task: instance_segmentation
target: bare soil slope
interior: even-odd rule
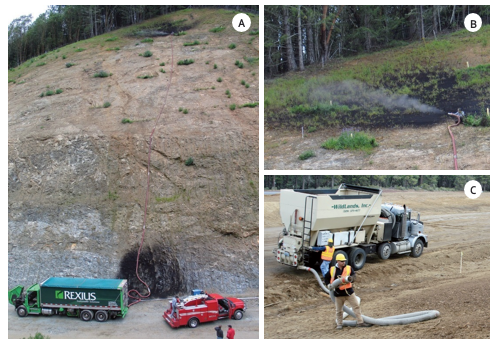
[[[430,241],[422,256],[416,259],[403,254],[383,261],[375,255],[368,255],[365,267],[358,272],[358,279],[354,286],[356,294],[361,298],[361,307],[363,314],[376,318],[433,309],[438,310],[442,316],[433,320],[401,326],[358,328],[345,328],[341,331],[335,329],[335,308],[330,299],[321,289],[311,273],[294,269],[276,262],[271,251],[276,245],[278,235],[281,229],[278,208],[279,196],[265,196],[265,281],[264,285],[265,305],[265,338],[328,338],[361,339],[390,338],[395,339],[490,338],[490,194],[484,193],[476,200],[470,200],[461,192],[385,192],[383,201],[409,205],[415,211],[419,211]],[[463,253],[463,268],[460,274],[460,259]]]
[[[258,107],[243,107],[247,102],[257,105],[259,94],[258,56],[259,36],[249,32],[259,26],[259,17],[251,13],[252,29],[243,33],[234,31],[231,21],[236,12],[210,8],[183,10],[58,49],[30,61],[9,73],[9,97],[8,123],[9,127],[9,287],[38,283],[51,276],[69,276],[103,278],[129,278],[130,286],[145,294],[146,290],[135,278],[135,261],[142,233],[147,184],[148,143],[158,115],[163,111],[153,135],[146,233],[140,268],[141,277],[148,282],[155,297],[164,297],[198,288],[205,290],[234,294],[258,288],[258,149],[259,127]],[[177,65],[178,61],[193,59],[192,65]],[[93,77],[102,71],[109,77]],[[237,60],[244,64],[242,69],[234,64]],[[185,35],[171,35],[184,30]],[[167,100],[167,87],[172,82]]]

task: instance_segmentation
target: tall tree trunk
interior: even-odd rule
[[[420,23],[421,27],[421,36],[422,40],[425,40],[424,24],[423,13],[423,7],[424,6],[420,5],[420,17],[421,25]]]
[[[299,69],[300,71],[304,71],[303,54],[302,34],[301,25],[301,11],[300,7],[301,7],[299,4],[298,9],[298,47],[299,51],[298,55],[299,63]]]
[[[308,15],[307,21],[306,24],[306,33],[307,53],[306,55],[308,63],[313,64],[315,61],[315,57],[314,52],[315,54],[314,47],[314,39],[310,16]]]
[[[289,21],[289,15],[288,6],[283,6],[284,10],[284,26],[286,38],[286,50],[288,66],[289,70],[293,71],[297,69],[293,47],[292,45],[291,34],[290,26]]]
[[[454,5],[453,8],[452,15],[450,20],[450,24],[452,24],[453,20],[454,22],[455,16],[456,5]]]

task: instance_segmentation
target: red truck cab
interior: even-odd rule
[[[192,328],[198,327],[199,323],[215,321],[221,319],[231,318],[237,320],[241,320],[246,309],[245,303],[240,299],[228,297],[226,298],[218,294],[210,294],[200,293],[202,294],[193,295],[183,298],[177,308],[178,314],[172,314],[172,302],[169,300],[169,309],[164,312],[163,317],[171,327],[176,328],[183,326],[188,326]]]

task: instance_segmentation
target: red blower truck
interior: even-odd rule
[[[241,320],[246,309],[245,303],[240,299],[229,297],[226,298],[218,294],[211,293],[207,294],[202,291],[194,290],[191,295],[181,299],[181,303],[176,305],[179,314],[172,314],[172,303],[170,300],[170,306],[168,310],[164,312],[163,317],[171,327],[176,328],[183,326],[188,326],[192,328],[198,327],[199,323],[215,321],[221,319],[231,319]]]

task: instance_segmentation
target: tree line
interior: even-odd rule
[[[338,175],[264,175],[264,188],[272,190],[289,189],[333,189],[338,187],[341,183],[345,183],[359,186],[387,188],[420,188],[430,190],[441,188],[457,190],[463,190],[466,183],[470,180],[476,180],[482,185],[483,191],[490,191],[490,175],[469,176],[459,175],[348,175],[346,176]]]
[[[8,62],[9,68],[14,68],[31,58],[61,47],[70,44],[121,28],[139,23],[158,16],[188,8],[211,7],[211,6],[142,5],[52,5],[42,14],[35,18],[31,15],[24,15],[14,20],[9,24],[8,33]],[[219,6],[220,8],[257,12],[260,6],[254,5],[252,6]]]
[[[484,25],[490,23],[490,5],[447,5],[425,6],[421,5],[407,6],[379,6],[369,5],[359,6],[295,5],[293,6],[265,6],[265,29],[264,46],[265,78],[271,78],[286,72],[298,70],[303,71],[307,65],[323,64],[332,58],[343,57],[380,50],[405,44],[410,41],[429,38],[437,39],[440,34],[463,28],[465,16],[470,13],[480,14]]]

